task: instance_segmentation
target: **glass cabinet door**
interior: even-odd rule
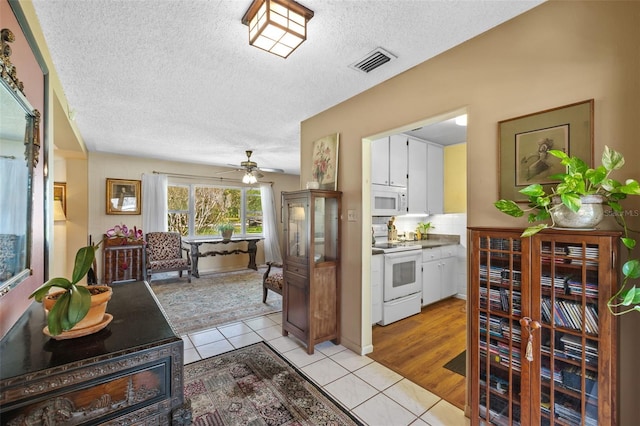
[[[522,297],[521,280],[523,263],[521,242],[520,238],[500,237],[492,237],[482,235],[479,244],[480,251],[478,296],[479,352],[478,356],[479,364],[479,416],[489,424],[500,425],[521,425],[521,405],[522,349],[521,329],[519,321],[522,317]]]
[[[582,231],[560,230],[545,230],[530,237],[520,238],[520,231],[508,229],[471,228],[472,259],[470,292],[472,304],[471,401],[474,425],[516,425],[583,426],[616,424],[617,376],[617,323],[607,306],[607,302],[618,290],[620,233],[603,230]]]
[[[318,263],[337,260],[338,255],[338,215],[339,207],[337,198],[329,197],[316,197],[314,200],[314,262]]]
[[[538,265],[534,265],[534,277],[539,277],[540,285],[532,284],[540,289],[540,296],[533,295],[533,301],[539,301],[539,306],[534,306],[534,311],[539,311],[541,325],[540,373],[541,425],[598,425],[599,323],[598,301],[599,295],[599,266],[600,248],[597,243],[560,241],[549,237],[548,240],[537,240],[534,250],[534,259],[539,259]]]
[[[309,217],[307,198],[297,199],[289,200],[286,207],[287,229],[288,240],[286,245],[287,257],[307,258],[308,242],[307,221]]]

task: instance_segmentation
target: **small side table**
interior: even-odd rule
[[[109,240],[105,240],[105,244],[102,248],[103,254],[103,265],[102,284],[109,285],[116,282],[137,281],[144,281],[144,270],[146,261],[144,244],[138,244],[130,243],[122,245],[108,245]]]

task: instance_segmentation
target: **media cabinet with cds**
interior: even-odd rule
[[[470,228],[471,260],[471,394],[472,424],[517,425],[590,425],[617,424],[616,390],[617,370],[617,329],[615,317],[608,311],[607,302],[618,288],[618,255],[620,234],[616,232],[592,231],[545,230],[529,238],[521,238],[522,229]]]

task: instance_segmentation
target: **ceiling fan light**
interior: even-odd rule
[[[291,0],[254,0],[242,19],[242,23],[249,26],[249,44],[284,58],[288,57],[306,38],[306,24],[314,15],[313,11]]]
[[[245,184],[253,184],[257,183],[257,179],[253,173],[254,172],[248,172],[243,176],[242,181]]]

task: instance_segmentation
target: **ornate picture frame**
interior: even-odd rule
[[[499,198],[525,203],[528,199],[518,191],[534,183],[549,185],[558,183],[550,178],[553,174],[563,173],[565,169],[557,158],[547,153],[549,149],[563,150],[569,155],[578,157],[593,167],[593,115],[594,99],[579,102],[498,122],[499,147],[498,170]]]
[[[141,180],[112,179],[107,177],[106,182],[106,214],[115,215],[137,215],[141,214]]]
[[[335,133],[324,137],[313,142],[312,159],[312,176],[314,181],[318,182],[319,189],[337,190],[338,170],[339,138],[339,133]]]

